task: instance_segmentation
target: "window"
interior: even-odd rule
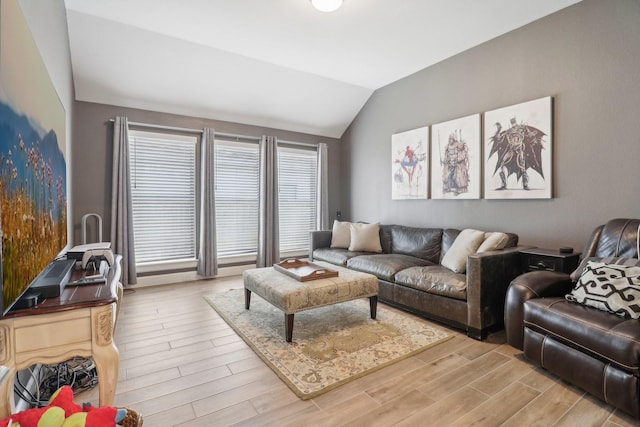
[[[216,233],[218,257],[230,262],[253,261],[257,252],[258,242],[259,207],[259,144],[220,140],[216,140],[215,150],[215,173]],[[307,254],[309,240],[309,231],[316,227],[317,162],[316,151],[283,144],[278,147],[279,187],[280,251],[282,257]]]
[[[136,260],[137,265],[180,260],[194,260],[196,256],[196,155],[197,137],[130,130],[129,135],[130,164],[133,222]]]
[[[309,149],[288,146],[284,144],[278,148],[279,196],[279,213],[280,231],[279,236],[281,257],[300,255],[308,253],[309,237],[310,231],[316,229],[317,207],[317,153],[315,148]]]
[[[137,266],[146,267],[147,271],[158,270],[158,264],[179,268],[189,266],[188,261],[195,262],[197,254],[198,219],[197,210],[197,143],[198,137],[136,130],[130,130],[131,183],[134,236]],[[219,264],[251,262],[255,260],[258,244],[259,206],[259,145],[254,142],[244,142],[215,139],[215,201],[216,241]],[[306,255],[309,241],[309,233],[316,225],[317,173],[317,155],[315,147],[304,147],[285,143],[278,146],[280,251],[282,257]]]
[[[233,261],[253,260],[257,252],[258,242],[259,186],[259,148],[257,143],[251,143],[231,142],[222,140],[215,140],[215,186],[216,234],[218,258],[227,258],[234,257]]]

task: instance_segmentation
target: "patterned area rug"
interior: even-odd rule
[[[244,289],[235,289],[204,298],[285,383],[303,400],[309,399],[350,381],[406,358],[453,337],[419,318],[381,304],[377,306],[377,320],[370,320],[369,299],[356,300],[300,312],[295,315],[292,343],[286,343],[284,336],[284,313],[253,293],[250,310],[244,310]]]

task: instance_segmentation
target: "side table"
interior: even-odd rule
[[[106,284],[99,285],[67,286],[59,297],[45,299],[35,307],[10,311],[0,321],[0,364],[4,369],[5,378],[0,384],[0,418],[5,418],[15,410],[14,393],[14,380],[16,372],[35,364],[53,364],[67,360],[74,356],[92,357],[95,363],[98,376],[99,406],[109,406],[113,404],[118,375],[119,359],[118,351],[113,341],[113,335],[120,289],[121,265],[122,256],[116,255],[114,264],[109,270]],[[74,271],[72,279],[78,279],[87,273],[83,271]]]
[[[536,271],[542,270],[569,273],[573,272],[577,268],[580,258],[580,252],[562,253],[557,250],[534,248],[520,250],[523,272]]]

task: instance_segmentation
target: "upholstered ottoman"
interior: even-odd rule
[[[294,314],[298,312],[310,309],[366,297],[370,299],[370,314],[372,319],[376,318],[378,286],[377,278],[370,274],[357,272],[330,264],[318,262],[316,264],[338,271],[339,276],[302,282],[277,271],[273,267],[252,269],[244,271],[243,278],[245,293],[245,308],[249,310],[252,291],[285,313],[285,333],[287,343],[292,341]]]

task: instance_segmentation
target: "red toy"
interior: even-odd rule
[[[81,406],[74,403],[72,388],[64,385],[53,394],[47,406],[42,408],[33,408],[20,412],[0,421],[0,427],[114,427],[118,426],[125,427],[141,427],[143,422],[142,417],[136,412],[127,408],[118,408],[110,406],[95,408],[87,403]]]

